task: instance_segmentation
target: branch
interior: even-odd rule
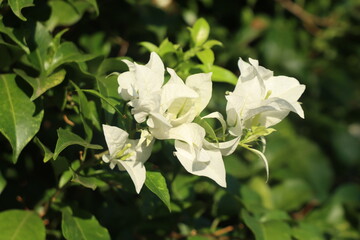
[[[290,0],[276,0],[281,6],[293,14],[300,19],[303,23],[306,29],[311,33],[315,35],[319,33],[322,30],[318,27],[328,27],[334,24],[334,19],[331,17],[321,18],[310,13],[305,10],[299,5],[295,3]]]

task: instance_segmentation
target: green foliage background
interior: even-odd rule
[[[360,239],[360,80],[360,2],[355,0],[339,1],[322,0],[316,1],[255,1],[188,0],[184,1],[110,0],[0,0],[0,175],[0,239],[54,239],[192,239],[319,240],[323,239],[350,240]],[[172,154],[173,147],[170,142],[158,143],[147,165],[149,171],[148,181],[140,194],[136,194],[131,181],[126,173],[110,170],[106,164],[100,164],[98,154],[106,147],[100,124],[116,124],[119,116],[110,105],[122,109],[123,105],[114,98],[117,94],[116,77],[105,78],[109,73],[126,71],[126,66],[120,61],[125,56],[139,62],[147,62],[149,54],[147,50],[160,45],[159,53],[167,66],[176,67],[176,56],[172,53],[173,43],[185,49],[189,46],[189,27],[201,16],[209,23],[211,29],[209,38],[221,41],[223,46],[214,46],[215,64],[230,70],[238,77],[237,61],[239,57],[259,59],[261,65],[273,70],[276,75],[293,76],[308,87],[302,97],[305,121],[291,114],[287,120],[276,126],[277,131],[267,138],[266,154],[270,167],[270,181],[266,184],[263,163],[248,151],[239,151],[225,159],[228,187],[223,189],[210,180],[193,176],[185,172]],[[224,91],[232,90],[231,80],[234,76],[230,74],[214,84],[213,98],[207,111],[225,109]],[[163,192],[156,192],[156,185],[169,188],[171,201]],[[79,89],[95,89],[107,98],[101,100],[94,92]],[[191,59],[192,64],[200,64],[199,59]]]

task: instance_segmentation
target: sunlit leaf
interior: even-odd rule
[[[39,130],[43,116],[43,110],[39,109],[36,109],[36,106],[19,87],[16,83],[14,74],[5,74],[0,76],[0,96],[2,96],[0,103],[0,112],[2,113],[0,119],[0,131],[9,141],[13,150],[13,155],[12,159],[13,163],[17,162],[18,157],[23,149]]]
[[[98,145],[91,144],[83,139],[79,136],[73,133],[69,130],[61,129],[61,128],[57,130],[58,136],[58,138],[55,149],[53,157],[54,161],[62,151],[69,146],[74,145],[80,145],[86,148],[95,149],[102,149],[102,146]]]
[[[0,234],[1,232],[0,238],[6,240],[4,239],[11,240],[22,240],[26,239],[37,240],[45,240],[45,227],[40,217],[31,211],[17,210],[8,210],[0,213]]]
[[[33,1],[34,0],[8,0],[8,2],[11,8],[15,15],[21,19],[21,20],[26,21],[27,19],[22,15],[21,11],[23,8],[28,7],[34,6]]]
[[[209,68],[213,65],[215,57],[213,51],[209,49],[206,49],[202,51],[196,53],[197,57],[199,58],[201,62]]]
[[[210,30],[210,27],[206,20],[202,18],[201,18],[197,20],[194,25],[191,29],[191,38],[195,45],[195,46],[199,46],[203,44],[208,38]]]
[[[146,179],[145,184],[149,189],[150,190],[160,198],[170,211],[171,211],[170,202],[170,196],[165,179],[160,172],[148,171],[146,173]]]
[[[74,216],[70,208],[68,207],[62,210],[62,233],[66,240],[110,240],[110,236],[107,229],[100,225],[97,219],[92,215],[86,213],[81,216]]]
[[[216,82],[224,82],[229,83],[233,85],[236,85],[237,81],[237,77],[230,71],[224,68],[219,66],[213,65],[210,67],[209,67],[205,65],[197,65],[196,67],[200,68],[202,71],[207,72],[212,72],[212,80]]]

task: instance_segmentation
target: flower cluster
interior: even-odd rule
[[[183,166],[189,173],[210,178],[222,187],[226,187],[226,174],[222,156],[231,155],[239,145],[246,148],[262,157],[268,170],[266,159],[261,151],[252,148],[247,144],[272,132],[269,128],[282,120],[291,111],[296,113],[303,118],[304,114],[298,99],[305,90],[305,86],[300,84],[296,79],[284,76],[273,76],[273,72],[259,65],[257,60],[249,59],[250,64],[240,59],[238,63],[241,74],[233,92],[227,92],[226,121],[220,112],[216,112],[200,117],[202,112],[208,104],[212,95],[212,88],[211,73],[201,73],[190,75],[184,82],[171,67],[166,69],[171,78],[165,83],[165,68],[163,62],[157,54],[152,51],[148,64],[142,65],[124,60],[130,70],[118,76],[119,87],[118,92],[131,108],[131,113],[138,125],[142,127],[139,140],[129,139],[129,135],[126,131],[114,126],[103,125],[104,134],[109,150],[109,154],[103,156],[103,161],[109,163],[112,169],[116,164],[120,170],[126,170],[134,183],[137,192],[139,193],[145,181],[146,173],[144,164],[150,156],[155,139],[162,140],[174,140],[175,150],[174,154]],[[220,131],[214,131],[205,121],[210,118],[218,120],[221,127]]]

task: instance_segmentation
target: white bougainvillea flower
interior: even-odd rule
[[[154,122],[152,118],[148,123],[150,130],[155,137],[159,139],[172,139],[168,134],[169,129],[175,127],[179,126],[182,124],[189,123],[193,121],[195,117],[199,115],[207,105],[210,100],[212,92],[212,88],[211,73],[201,73],[192,75],[187,78],[185,82],[177,75],[173,69],[168,68],[167,70],[171,76],[168,82],[162,87],[160,109],[159,113],[167,119],[167,126],[160,121]]]
[[[240,135],[244,127],[249,128],[252,126],[257,125],[268,127],[275,125],[288,115],[290,111],[297,113],[300,117],[304,118],[304,113],[298,100],[304,91],[306,86],[300,84],[295,78],[283,76],[273,76],[273,72],[259,65],[257,60],[249,59],[250,64],[245,62],[240,57],[238,64],[241,73],[236,86],[233,92],[226,96],[227,101],[227,122],[230,127],[230,133],[236,136]]]
[[[165,71],[163,62],[156,53],[152,52],[150,55],[150,61],[145,65],[141,65],[125,60],[123,61],[128,65],[129,71],[122,73],[118,76],[118,81],[119,85],[118,92],[125,101],[129,101],[128,104],[132,107],[131,111],[134,116],[135,120],[139,123],[146,121],[147,117],[153,113],[159,112],[161,93],[161,88],[164,82],[164,73]]]
[[[139,193],[145,181],[146,177],[146,170],[144,164],[148,159],[150,157],[154,141],[153,137],[151,135],[148,131],[142,131],[141,134],[140,139],[134,140],[127,138],[129,137],[128,133],[120,128],[113,126],[103,125],[103,129],[105,137],[106,142],[109,150],[109,154],[103,155],[103,161],[110,164],[110,168],[113,169],[117,165],[120,170],[126,170],[129,174],[135,186],[136,192]]]

